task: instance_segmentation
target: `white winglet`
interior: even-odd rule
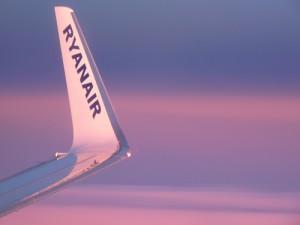
[[[73,144],[70,152],[86,151],[86,146],[90,150],[90,146],[98,146],[92,151],[103,151],[116,152],[127,146],[127,142],[119,125],[101,77],[85,39],[78,22],[72,9],[65,7],[55,7],[58,30],[66,79],[71,109],[73,128]]]
[[[69,153],[56,152],[55,158],[23,171],[17,174],[0,181],[0,217],[23,207],[47,196],[59,190],[67,185],[93,174],[125,158],[130,157],[131,153],[128,150],[127,142],[118,122],[96,65],[78,23],[72,10],[65,7],[56,7],[55,9],[63,61],[71,109],[73,128],[73,143]]]

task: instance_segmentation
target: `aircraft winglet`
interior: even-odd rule
[[[57,152],[54,159],[43,163],[23,171],[17,174],[0,181],[0,217],[8,214],[49,195],[59,190],[67,185],[75,182],[87,176],[95,173],[131,155],[126,139],[120,127],[99,72],[72,9],[65,7],[55,7],[56,16],[60,43],[72,117],[73,131],[73,143],[68,153],[64,152]]]
[[[72,9],[65,7],[55,7],[59,36],[68,92],[71,109],[73,129],[73,143],[71,151],[85,151],[85,146],[98,145],[101,149],[101,151],[106,150],[115,152],[128,147],[126,139],[120,127],[113,108],[98,70],[75,15]]]

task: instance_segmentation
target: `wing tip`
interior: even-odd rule
[[[67,11],[71,13],[72,12],[74,12],[73,9],[69,8],[71,7],[63,6],[56,6],[54,7],[55,11],[56,12],[62,10]]]

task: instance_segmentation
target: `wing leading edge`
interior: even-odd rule
[[[66,80],[71,111],[73,130],[73,143],[68,153],[58,153],[54,159],[37,166],[28,169],[15,175],[0,181],[0,217],[17,210],[35,201],[45,197],[59,190],[68,184],[75,182],[85,177],[111,165],[125,158],[130,156],[129,148],[125,137],[120,127],[113,108],[101,77],[85,39],[78,22],[72,9],[65,7],[55,7],[55,11]]]

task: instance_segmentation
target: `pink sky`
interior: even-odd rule
[[[74,186],[43,201],[1,219],[1,224],[20,224],[20,221],[28,221],[32,224],[48,223],[87,224],[93,223],[100,218],[104,224],[141,224],[146,219],[151,224],[271,224],[299,224],[299,200],[300,142],[299,138],[300,128],[300,96],[243,96],[175,95],[162,94],[152,95],[146,93],[137,95],[129,93],[111,95],[112,100],[123,129],[134,152],[133,157],[98,174],[80,183],[85,184],[113,184],[117,186]],[[2,156],[0,160],[1,168],[1,178],[12,174],[49,158],[57,151],[66,151],[71,143],[71,120],[69,116],[67,95],[56,93],[31,93],[19,94],[1,93],[0,98],[0,147]]]
[[[298,135],[300,131],[300,97],[294,96],[218,96],[182,94],[174,95],[162,94],[152,95],[146,93],[137,95],[130,93],[112,95],[112,101],[134,154],[134,158],[104,172],[101,178],[88,180],[92,182],[97,181],[107,183],[182,185],[198,185],[203,184],[255,186],[268,187],[278,189],[283,185],[285,189],[299,190],[300,185],[296,178],[300,169],[299,158],[300,141]],[[44,160],[48,160],[56,151],[66,151],[71,143],[71,121],[69,113],[67,96],[59,93],[28,93],[22,94],[1,93],[0,98],[1,109],[0,114],[1,139],[0,146],[2,153],[6,157],[1,159],[2,170],[0,177],[5,177]],[[123,175],[120,171],[124,170],[131,174],[130,178]]]
[[[149,224],[180,225],[184,224],[227,225],[235,224],[252,225],[297,225],[300,221],[299,207],[300,195],[295,193],[286,194],[274,193],[266,193],[240,189],[192,188],[161,187],[145,186],[103,186],[77,185],[60,192],[49,198],[38,203],[11,214],[1,219],[1,225],[15,225],[20,224],[20,221],[28,221],[31,225],[40,224],[71,224],[75,225],[88,224],[104,224],[108,225],[117,224],[126,224],[130,225],[143,224]]]

